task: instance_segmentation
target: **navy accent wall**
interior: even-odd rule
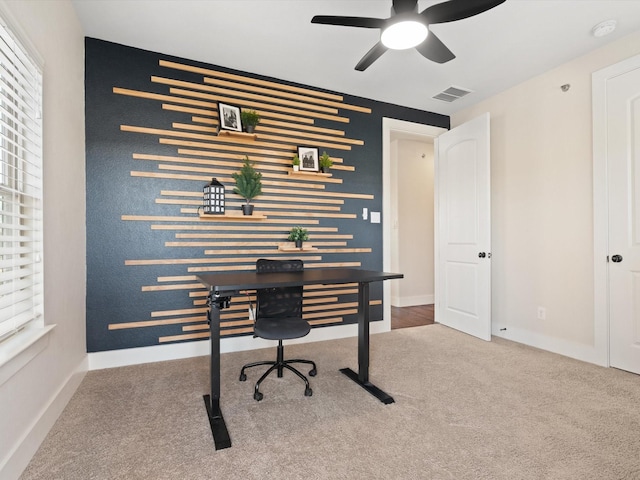
[[[329,91],[93,39],[86,38],[86,110],[87,238],[87,348],[93,352],[206,339],[206,292],[194,277],[198,272],[254,269],[256,258],[303,258],[306,268],[350,266],[382,270],[382,226],[361,219],[362,208],[382,212],[382,117],[387,117],[448,128],[450,119],[446,116]],[[238,212],[242,200],[232,193],[231,173],[238,171],[245,154],[263,174],[263,195],[255,199],[256,217],[250,220],[201,218],[198,211],[203,186],[214,176],[225,184],[229,213]],[[305,315],[315,327],[354,323],[355,288],[329,285],[324,289],[305,290]],[[259,111],[263,118],[254,136],[218,136],[217,104],[218,100]],[[298,144],[316,146],[335,160],[330,175],[294,175],[289,164]],[[251,294],[235,300],[221,322],[223,336],[248,335],[252,331],[247,309]],[[286,233],[293,225],[303,225],[311,234],[308,251],[296,252],[287,249]],[[382,319],[382,286],[375,284],[371,290],[372,319]]]

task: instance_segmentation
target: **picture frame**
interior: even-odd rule
[[[318,148],[314,147],[304,146],[298,146],[297,150],[300,161],[299,170],[302,171],[310,171],[315,172],[319,171],[319,152]]]
[[[218,102],[219,123],[220,129],[233,131],[242,132],[241,109],[237,106],[221,102]]]

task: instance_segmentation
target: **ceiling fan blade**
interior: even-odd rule
[[[311,23],[331,25],[356,27],[369,28],[382,28],[385,26],[386,20],[384,19],[361,17],[335,16],[323,15],[317,15],[312,18]]]
[[[471,17],[477,15],[495,7],[505,2],[507,0],[450,0],[429,7],[419,14],[425,17],[427,24],[435,24],[455,21]]]
[[[397,14],[407,12],[412,12],[416,10],[417,0],[393,0],[393,11]]]
[[[367,68],[376,60],[383,54],[387,51],[387,47],[386,47],[380,42],[379,42],[371,48],[363,57],[356,66],[355,69],[359,71],[363,71]]]
[[[419,45],[414,48],[426,58],[440,64],[445,63],[456,58],[455,56],[434,33],[430,31],[427,38]]]

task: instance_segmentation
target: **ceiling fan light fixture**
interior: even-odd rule
[[[426,25],[420,21],[412,20],[406,20],[393,23],[384,29],[381,34],[381,42],[388,48],[398,50],[408,49],[417,46],[427,38],[429,31]]]

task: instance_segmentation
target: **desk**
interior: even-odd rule
[[[228,307],[232,296],[237,295],[243,290],[304,285],[358,283],[358,374],[347,367],[339,370],[385,404],[393,403],[394,399],[388,394],[369,382],[369,286],[371,282],[402,278],[402,274],[389,273],[348,268],[323,268],[319,269],[306,269],[300,272],[272,273],[241,272],[205,274],[196,276],[209,290],[209,307],[208,317],[210,325],[211,352],[210,361],[210,395],[203,395],[214,440],[216,450],[231,447],[231,440],[220,407],[220,310]]]

